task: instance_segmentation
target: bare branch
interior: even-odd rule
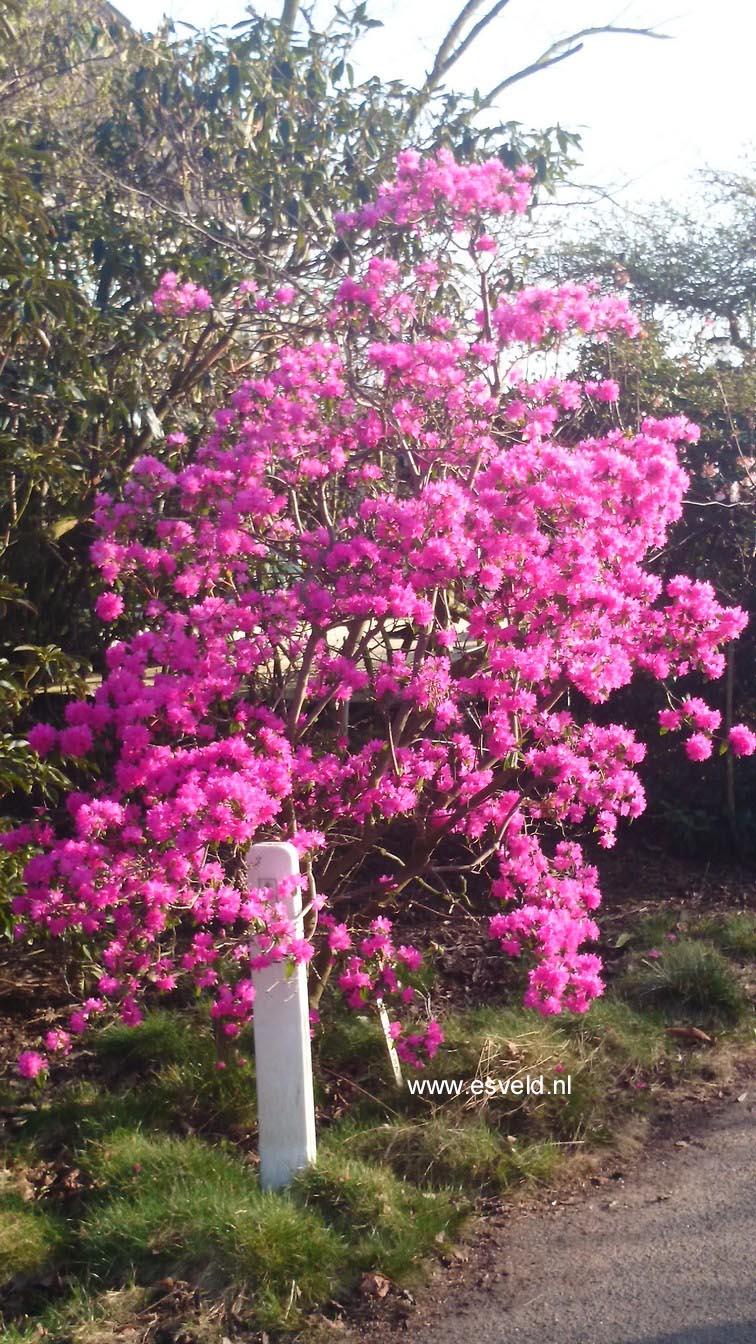
[[[488,14],[483,17],[470,31],[454,51],[444,65],[442,74],[447,73],[458,61],[480,34],[498,15],[508,4],[510,0],[497,0],[497,2]]]
[[[625,27],[608,25],[585,28],[553,43],[533,62],[507,77],[492,89],[478,104],[477,112],[486,109],[508,88],[533,74],[537,73],[565,60],[581,51],[584,46],[584,39],[606,34],[634,35],[652,38],[659,40],[668,40],[670,35],[657,32],[648,28]]]
[[[424,88],[429,90],[435,87],[445,72],[455,60],[454,53],[455,45],[462,37],[465,26],[482,4],[484,0],[468,0],[451,25],[436,54],[431,70],[428,74]]]
[[[508,4],[510,0],[497,0],[490,11],[479,20],[464,37],[463,33],[466,25],[480,7],[484,0],[468,0],[450,27],[437,52],[431,69],[424,84],[418,93],[413,112],[413,118],[426,103],[437,86],[481,33]]]

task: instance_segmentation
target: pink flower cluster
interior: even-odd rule
[[[721,713],[707,705],[700,697],[689,697],[681,701],[678,708],[672,707],[659,711],[658,718],[662,732],[677,731],[686,728],[695,730],[685,739],[684,746],[686,754],[691,761],[700,762],[709,758],[712,754],[716,740],[715,735],[721,724]],[[735,756],[749,756],[756,753],[756,734],[745,725],[738,724],[732,726],[722,744],[721,750],[730,749]]]
[[[175,317],[186,317],[195,312],[203,312],[212,308],[212,299],[207,290],[190,281],[181,282],[176,272],[168,271],[161,276],[159,284],[153,296],[154,307],[160,314]]]
[[[490,216],[525,213],[530,203],[533,171],[527,164],[512,173],[497,158],[470,164],[458,164],[450,151],[443,149],[427,159],[409,148],[398,155],[396,177],[384,186],[375,200],[356,211],[335,213],[334,219],[338,230],[373,229],[386,222],[402,227],[426,225],[429,218],[449,220],[458,225]],[[487,250],[491,250],[489,236],[484,234]]]
[[[411,983],[406,983],[406,976],[419,969],[422,963],[422,955],[416,948],[402,944],[397,947],[391,938],[392,924],[386,917],[379,917],[372,921],[367,936],[363,937],[347,960],[339,981],[348,1005],[355,1010],[363,1010],[373,1003],[388,1005],[404,1015],[416,999],[416,991]],[[434,1020],[417,1024],[415,1030],[395,1019],[391,1027],[391,1035],[399,1058],[404,1062],[418,1068],[435,1055],[444,1036]],[[329,944],[333,950],[345,951],[352,948],[352,940],[345,925],[337,926],[326,916],[330,929]]]
[[[629,336],[637,335],[640,328],[638,320],[621,297],[615,294],[600,295],[595,287],[565,283],[557,289],[528,288],[502,298],[492,312],[491,320],[502,347],[517,341],[530,344],[541,344],[548,335],[561,335],[573,328],[598,338],[615,329]],[[591,390],[598,399],[608,400],[606,384],[592,383]]]
[[[622,431],[608,418],[604,432],[576,443],[571,414],[589,396],[597,414],[617,398],[616,383],[527,377],[512,364],[511,342],[544,351],[559,333],[633,333],[637,325],[622,300],[587,286],[506,292],[491,261],[485,282],[499,297],[488,318],[438,300],[435,281],[455,271],[449,226],[477,239],[528,204],[528,173],[511,174],[498,161],[460,166],[445,151],[427,160],[408,152],[376,202],[341,220],[343,229],[389,228],[392,256],[379,248],[323,301],[318,290],[307,337],[291,341],[237,389],[186,466],[173,470],[154,455],[140,458],[118,497],[99,496],[92,558],[104,581],[96,613],[124,633],[108,648],[106,673],[91,698],[67,705],[62,725],[37,724],[29,739],[39,753],[98,754],[98,778],[67,800],[67,820],[0,836],[6,847],[30,847],[25,893],[14,902],[19,934],[85,940],[98,968],[93,991],[70,1019],[74,1033],[109,1009],[138,1022],[144,995],[167,994],[183,983],[208,994],[221,1031],[234,1038],[253,1012],[255,969],[274,960],[332,966],[350,1005],[388,1004],[399,1054],[419,1066],[436,1051],[441,1030],[416,1022],[418,950],[395,943],[385,911],[399,909],[419,878],[443,891],[445,866],[494,864],[492,936],[507,955],[529,958],[528,1004],[545,1013],[584,1010],[602,988],[597,958],[583,947],[596,936],[597,876],[565,831],[594,829],[605,846],[645,805],[637,770],[645,749],[623,725],[593,722],[588,711],[641,673],[666,685],[693,672],[720,676],[724,646],[745,624],[742,611],[722,607],[710,586],[678,575],[664,584],[647,563],[680,515],[687,482],[678,451],[698,433],[684,418],[652,419]],[[267,893],[245,891],[239,860],[252,841],[274,837],[294,840],[308,874],[308,937],[303,940]],[[720,724],[702,700],[690,699],[662,726],[693,728],[687,752],[700,760]],[[157,305],[177,316],[209,306],[209,295],[164,276]],[[732,751],[750,753],[756,737],[740,724],[729,733]],[[397,260],[405,231],[410,260]]]
[[[535,966],[530,972],[524,1003],[546,1015],[568,1010],[584,1013],[592,999],[603,992],[598,956],[579,952],[581,944],[598,936],[598,930],[590,914],[600,903],[596,869],[584,863],[579,846],[565,842],[557,843],[553,859],[547,859],[536,836],[527,834],[521,820],[510,828],[509,840],[500,855],[500,878],[493,883],[492,894],[507,905],[519,896],[521,903],[507,913],[495,915],[490,922],[490,933],[509,956],[519,956],[526,947],[535,954]]]

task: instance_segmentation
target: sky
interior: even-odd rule
[[[737,170],[756,154],[754,55],[756,51],[756,4],[751,0],[605,0],[512,0],[455,70],[451,83],[458,88],[489,90],[506,75],[528,63],[558,37],[598,24],[651,27],[670,36],[662,42],[634,36],[598,36],[588,41],[581,53],[512,87],[496,106],[503,118],[541,129],[558,123],[584,137],[580,181],[597,186],[623,205],[696,194],[690,179],[701,168]],[[367,13],[386,25],[363,38],[356,73],[419,82],[463,0],[370,0]],[[202,27],[217,23],[234,24],[246,16],[245,0],[119,0],[119,7],[137,26],[150,31],[161,13]],[[260,14],[279,15],[282,0],[260,0],[253,6]],[[317,0],[316,17],[331,11],[329,0]]]

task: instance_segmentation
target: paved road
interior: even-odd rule
[[[639,1344],[756,1344],[756,1083],[751,1083],[744,1101],[730,1103],[683,1148],[667,1144],[658,1155],[644,1161],[626,1181],[603,1184],[593,1198],[509,1223],[490,1262],[491,1274],[453,1288],[449,1300],[409,1318],[403,1337],[413,1344]]]

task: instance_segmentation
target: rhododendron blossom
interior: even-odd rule
[[[136,461],[120,495],[98,497],[93,558],[105,585],[95,610],[127,632],[108,648],[105,675],[91,698],[67,706],[63,729],[38,724],[29,740],[40,753],[97,754],[98,779],[67,799],[68,820],[55,831],[36,823],[4,838],[9,847],[30,846],[25,893],[14,902],[19,936],[35,930],[87,943],[97,968],[91,997],[77,1007],[67,1029],[76,1033],[110,1009],[138,1022],[145,993],[167,994],[184,981],[209,994],[218,1031],[233,1039],[254,1011],[254,971],[271,962],[309,962],[315,995],[331,974],[352,1007],[388,1010],[399,1056],[419,1066],[439,1047],[440,1027],[421,1020],[422,998],[413,982],[421,955],[392,925],[419,880],[445,894],[448,874],[471,869],[489,874],[491,937],[526,969],[525,1003],[545,1013],[582,1012],[602,989],[599,960],[589,949],[600,899],[597,872],[580,850],[581,833],[613,846],[619,823],[643,811],[642,743],[623,725],[594,722],[594,709],[641,672],[667,688],[661,730],[685,730],[687,755],[704,760],[720,730],[719,714],[698,697],[675,698],[674,681],[695,671],[714,679],[724,671],[723,647],[746,623],[740,609],[722,607],[710,586],[679,575],[664,583],[648,564],[681,514],[687,481],[677,451],[698,433],[683,417],[653,418],[621,428],[614,413],[618,385],[546,376],[547,353],[561,342],[638,332],[623,298],[584,284],[514,291],[497,271],[497,242],[530,202],[530,171],[406,153],[375,201],[337,219],[355,265],[311,297],[286,285],[266,296],[250,281],[228,301],[232,316],[245,304],[286,332],[216,414],[214,430],[174,470],[152,455]],[[246,890],[241,859],[251,842],[274,838],[296,843],[302,859],[305,937],[298,936],[276,893]],[[164,275],[154,303],[177,318],[209,305],[202,290]],[[601,435],[575,442],[573,415],[587,399],[606,422]],[[728,735],[735,753],[753,751],[756,738],[740,725]],[[452,304],[445,281],[454,274],[463,298]]]
[[[729,744],[735,756],[748,756],[756,754],[756,734],[745,725],[739,724],[732,727],[728,736]]]
[[[185,317],[194,312],[204,312],[212,307],[212,299],[207,290],[190,281],[181,282],[176,273],[168,271],[162,275],[158,288],[153,297],[155,308],[162,314],[181,317]]]
[[[47,1062],[45,1058],[37,1052],[31,1051],[24,1051],[19,1055],[18,1062],[18,1071],[21,1076],[28,1079],[34,1079],[47,1068]]]

